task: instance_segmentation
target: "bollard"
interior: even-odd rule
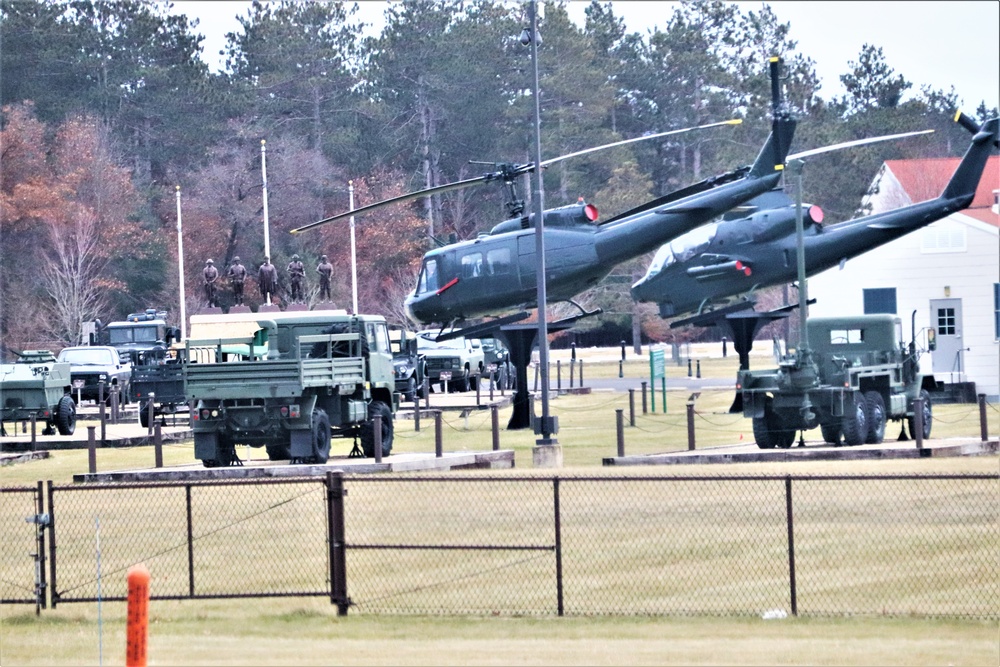
[[[373,437],[374,453],[375,463],[382,463],[382,419],[381,415],[375,415],[373,421]]]
[[[575,341],[571,343],[571,360],[574,361],[577,359],[576,350],[576,343]]]
[[[88,432],[88,470],[91,474],[96,473],[96,445],[95,436],[96,426],[87,426]]]
[[[647,414],[647,382],[642,380],[641,384],[641,388],[642,392],[641,396],[642,404],[642,412],[644,415]]]
[[[619,362],[619,371],[618,376],[619,378],[623,378],[623,362],[621,359]]]
[[[584,387],[583,374],[583,361],[582,358],[579,362],[579,385],[581,388]]]
[[[628,390],[629,396],[629,418],[630,426],[635,428],[635,391],[632,387]]]
[[[481,395],[482,373],[475,379],[476,389],[476,405],[478,408],[481,404]]]
[[[624,436],[623,413],[623,409],[620,408],[616,410],[616,424],[617,446],[617,453],[619,457],[624,457]]]
[[[687,363],[687,377],[692,377],[692,362],[690,358],[688,358]]]
[[[914,401],[914,416],[913,423],[915,428],[913,430],[915,431],[913,435],[918,450],[923,450],[923,436],[924,432],[923,415],[923,404],[924,402],[922,398],[919,398]]]
[[[106,430],[107,418],[103,396],[103,383],[99,392],[100,396],[99,398],[100,412],[101,446],[106,447]]]
[[[626,344],[625,340],[621,340],[620,342],[621,350],[621,360],[624,361],[626,357]]]
[[[700,359],[696,361],[696,378],[701,378],[700,363]]]
[[[570,389],[574,389],[574,374],[576,361],[575,356],[575,348],[574,351],[574,355],[570,362],[570,383],[569,385]]]
[[[499,407],[496,405],[490,405],[491,413],[492,446],[492,451],[498,451],[500,447],[499,428]]]
[[[981,393],[977,395],[978,401],[980,422],[981,440],[984,442],[988,440],[987,414],[986,409],[986,395]]]
[[[150,392],[148,395],[148,401],[147,406],[148,414],[147,425],[148,423],[147,431],[147,435],[151,435],[153,432],[153,425],[155,418],[155,392]]]
[[[157,423],[154,430],[154,450],[155,468],[163,468],[163,463],[162,438],[161,424]]]
[[[561,360],[557,360],[557,392],[561,392]]]
[[[146,567],[140,564],[129,568],[127,575],[128,594],[127,603],[127,640],[126,663],[127,667],[145,667],[147,663],[148,609],[151,577]]]
[[[420,433],[420,400],[418,395],[414,404],[414,426],[415,432]]]
[[[37,412],[30,412],[31,436],[31,447],[32,451],[37,451],[36,430],[37,416]]]
[[[113,385],[111,389],[110,402],[111,400],[111,422],[114,426],[118,424],[118,419],[120,390],[118,385]]]
[[[722,340],[722,357],[725,358],[727,357],[727,337],[723,336],[721,340]]]
[[[442,434],[442,411],[436,410],[434,412],[435,428],[435,454],[436,458],[441,458],[443,453]]]
[[[687,404],[687,420],[688,442],[688,450],[695,450],[695,437],[694,414],[694,402],[690,400]]]
[[[491,370],[489,378],[489,399],[492,404],[494,397],[494,388],[498,380],[498,372],[495,370]]]

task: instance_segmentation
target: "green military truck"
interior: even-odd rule
[[[60,435],[71,435],[75,432],[76,414],[76,405],[69,393],[71,384],[70,367],[69,363],[59,363],[49,350],[27,350],[20,353],[15,364],[0,364],[0,431],[6,421],[16,422],[29,420],[33,416],[44,425],[43,435],[51,435],[57,430]]]
[[[331,437],[353,437],[365,456],[375,456],[374,417],[381,417],[381,453],[388,456],[393,442],[393,417],[400,401],[394,390],[393,362],[385,319],[376,315],[349,315],[344,311],[313,311],[212,316],[220,337],[187,339],[182,369],[186,399],[193,403],[192,425],[195,441],[195,456],[207,467],[240,465],[235,449],[239,444],[266,448],[269,460],[288,460],[292,463],[325,463],[330,455]]]
[[[893,315],[865,315],[852,317],[808,319],[807,332],[800,349],[782,359],[777,369],[739,371],[736,390],[741,393],[744,416],[753,420],[753,431],[757,445],[763,449],[792,447],[797,432],[820,427],[825,443],[856,445],[883,442],[887,421],[907,421],[912,435],[920,428],[923,438],[930,437],[932,410],[928,390],[934,387],[933,377],[920,374],[915,338],[908,344],[903,344],[901,320]],[[922,399],[921,414],[915,414],[916,399]],[[933,331],[928,332],[928,348],[933,350]]]

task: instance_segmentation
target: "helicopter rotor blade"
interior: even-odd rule
[[[647,135],[590,148],[543,161],[539,164],[543,167],[556,162],[571,158],[614,147],[647,140],[704,129],[728,125],[738,125],[742,123],[742,119],[732,119],[730,120],[699,126],[669,131]],[[533,165],[529,165],[528,171],[533,171]]]
[[[483,176],[456,182],[402,195],[361,207],[305,225],[291,231],[292,234],[297,234],[320,225],[339,220],[355,215],[359,215],[381,207],[406,201],[416,198],[440,193],[467,187],[491,180],[493,173]]]
[[[796,160],[846,148],[880,142],[933,133],[933,129],[928,130],[875,137],[841,143],[824,147],[812,149],[787,156],[786,161]]]

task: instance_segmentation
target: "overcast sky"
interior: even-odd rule
[[[954,86],[963,109],[971,113],[984,99],[989,107],[1000,107],[1000,3],[995,0],[971,1],[930,1],[884,2],[873,0],[828,2],[780,0],[769,4],[779,20],[790,24],[790,38],[798,42],[798,52],[812,59],[822,85],[820,94],[825,100],[845,93],[838,78],[849,71],[848,61],[856,61],[865,43],[881,47],[888,66],[914,85],[908,93],[917,94],[924,85],[947,91]],[[236,15],[246,16],[250,3],[241,1],[174,1],[174,12],[201,19],[197,31],[206,36],[203,44],[206,61],[217,69],[222,66],[216,55],[225,45],[225,33],[240,30]],[[616,14],[624,19],[628,30],[643,33],[664,23],[672,11],[673,2],[614,0],[612,4]],[[387,2],[368,0],[359,3],[361,20],[380,26]],[[588,0],[575,0],[569,3],[571,16],[582,24]],[[741,2],[748,9],[760,9],[762,2]]]

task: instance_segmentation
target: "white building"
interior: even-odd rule
[[[916,311],[917,332],[929,327],[936,328],[937,350],[921,359],[923,371],[946,383],[975,382],[976,393],[985,393],[990,401],[1000,400],[1000,208],[1000,157],[992,156],[988,160],[974,199],[970,207],[848,261],[843,269],[833,268],[809,279],[809,294],[817,303],[809,309],[812,316],[836,316],[879,312],[899,314],[908,339],[912,312]],[[879,193],[871,198],[872,213],[890,210],[939,196],[961,159],[953,158],[885,161],[876,179]]]

